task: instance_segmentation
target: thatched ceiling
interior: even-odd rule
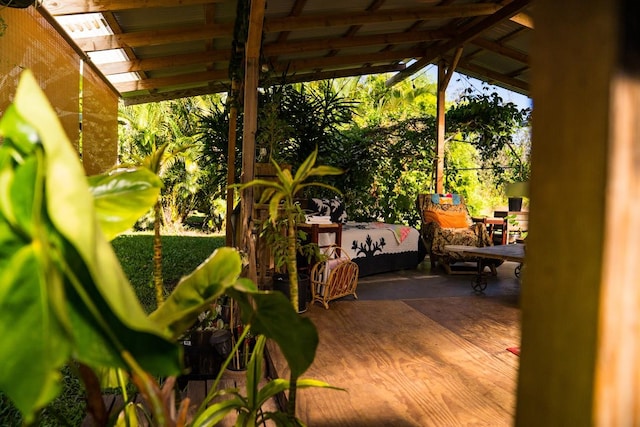
[[[286,73],[287,81],[294,82],[379,73],[398,72],[388,83],[408,77],[441,59],[451,62],[459,47],[463,47],[456,71],[526,95],[529,91],[529,49],[533,28],[530,0],[497,1],[461,0],[267,0],[263,30],[262,60],[264,69],[275,79]],[[47,12],[57,18],[77,44],[111,81],[127,104],[132,104],[226,91],[230,86],[229,70],[238,6],[236,0],[44,0],[43,5]],[[108,57],[100,59],[97,54],[118,48],[125,55],[118,59]],[[95,35],[95,31],[107,23],[114,34]],[[76,22],[66,22],[75,15],[81,19]],[[88,13],[101,13],[92,18]]]

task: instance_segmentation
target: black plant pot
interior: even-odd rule
[[[181,382],[190,380],[207,379],[214,379],[217,375],[221,368],[222,363],[228,354],[224,355],[221,349],[226,347],[230,352],[230,347],[231,336],[228,331],[224,332],[206,330],[202,331],[193,331],[188,339],[181,341],[184,353],[184,364],[188,372],[180,377]],[[228,341],[227,345],[221,341]],[[224,334],[224,338],[223,336],[217,334]]]
[[[26,8],[32,5],[37,1],[35,0],[0,0],[0,6],[7,6],[13,8]]]
[[[522,208],[522,197],[509,197],[508,200],[508,210],[512,212],[520,212]]]
[[[308,308],[311,294],[310,289],[310,279],[308,275],[302,274],[298,274],[298,312],[301,313],[305,312]],[[290,301],[290,282],[287,274],[275,274],[273,278],[273,289],[282,292]]]

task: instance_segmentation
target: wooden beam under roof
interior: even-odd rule
[[[178,86],[193,83],[204,83],[212,81],[228,80],[228,70],[219,70],[202,72],[185,74],[180,74],[176,76],[153,78],[113,84],[120,93],[143,90],[155,90],[163,87]]]
[[[458,69],[463,70],[459,72],[464,73],[464,70],[477,76],[483,76],[485,81],[490,84],[494,84],[495,81],[501,86],[505,86],[514,91],[528,96],[530,88],[529,84],[523,81],[495,71],[474,64],[461,58],[458,64]]]
[[[297,83],[322,80],[327,80],[339,78],[351,77],[372,74],[377,74],[400,71],[406,66],[403,64],[389,64],[391,65],[371,66],[359,67],[333,71],[322,71],[307,73],[294,74],[286,76],[286,83]],[[264,80],[263,86],[267,86],[282,83],[282,78],[277,76]]]
[[[309,40],[299,40],[282,43],[274,43],[266,44],[263,48],[263,52],[266,56],[281,55],[322,50],[350,48],[392,44],[413,43],[427,41],[440,40],[448,38],[444,32],[436,30],[424,31],[404,33],[394,33],[355,37],[345,38],[329,38]]]
[[[207,65],[217,61],[229,61],[231,54],[230,48],[226,50],[207,50],[202,52],[172,55],[167,56],[116,62],[100,64],[98,68],[106,75],[130,72],[155,70],[179,66],[192,65]]]
[[[312,70],[341,67],[342,66],[352,68],[358,64],[368,64],[385,61],[401,61],[408,58],[413,58],[422,51],[418,47],[409,49],[397,51],[386,50],[378,52],[369,53],[345,56],[335,56],[314,58],[298,59],[288,61],[284,60],[270,64],[273,71],[278,72],[308,70]]]
[[[266,44],[262,52],[267,56],[274,56],[302,52],[321,51],[326,50],[381,45],[411,43],[422,41],[437,40],[447,37],[436,30],[405,33],[386,34],[348,38],[313,40],[306,40],[290,42]],[[100,65],[99,68],[106,74],[115,74],[125,72],[158,69],[173,66],[200,64],[206,64],[218,60],[224,60],[230,58],[230,51],[217,50],[200,53],[193,53],[156,58],[117,62]],[[382,56],[392,61],[394,50]],[[349,57],[344,57],[338,62],[346,62],[357,63],[360,61],[349,61]]]
[[[386,81],[387,86],[392,86],[419,71],[437,58],[447,53],[448,51],[474,39],[487,30],[518,13],[527,6],[532,0],[515,0],[499,10],[499,11],[464,30],[457,37],[434,48],[429,54],[424,56],[401,72],[398,73]]]
[[[529,64],[529,55],[517,50],[508,47],[500,43],[479,37],[471,41],[471,43],[481,48],[520,62],[524,64]]]
[[[404,59],[412,58],[422,53],[421,48],[415,47],[410,49],[400,50],[387,50],[376,52],[344,56],[320,57],[278,61],[270,62],[270,69],[281,73],[287,70],[310,70],[332,68],[344,66],[352,67],[356,64],[365,64],[386,61],[400,61]],[[129,72],[134,72],[158,70],[186,65],[200,65],[204,67],[216,61],[229,61],[231,50],[212,50],[203,52],[118,62],[103,64],[98,66],[101,72],[107,75]]]
[[[133,47],[150,46],[166,44],[202,40],[206,40],[214,38],[232,37],[233,28],[233,24],[218,24],[214,26],[206,26],[174,28],[162,30],[144,31],[93,37],[77,39],[75,40],[79,47],[86,52],[113,49],[117,49],[125,47]]]
[[[418,20],[445,19],[490,15],[501,9],[500,5],[489,3],[471,4],[433,7],[390,9],[368,12],[319,14],[294,17],[272,18],[267,18],[264,27],[265,32],[270,33],[276,32],[320,28],[396,22],[410,22]]]
[[[125,10],[149,8],[160,8],[186,6],[213,3],[219,3],[224,0],[123,0],[44,0],[42,4],[53,16],[100,12],[111,12]]]
[[[288,16],[291,17],[296,17],[301,15],[308,0],[296,0]],[[282,42],[286,41],[291,31],[282,31],[278,36],[277,41]]]
[[[131,92],[122,94],[122,98],[124,105],[135,105],[153,102],[158,102],[189,97],[208,95],[218,93],[228,92],[230,85],[229,83],[219,82],[214,83],[210,83],[207,85],[195,88],[170,90],[162,92],[158,91],[154,91],[150,93],[139,93]]]
[[[381,8],[386,1],[387,0],[373,0],[373,2],[366,8],[365,12],[374,12]],[[353,25],[349,27],[347,31],[343,35],[343,37],[354,37],[357,33],[364,25],[360,24],[358,25]],[[333,56],[338,54],[338,50],[333,50],[326,55],[328,56]]]

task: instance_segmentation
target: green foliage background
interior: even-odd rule
[[[267,162],[270,157],[296,167],[318,146],[318,163],[338,167],[346,171],[342,176],[328,177],[324,180],[342,191],[350,219],[362,221],[379,220],[417,225],[419,221],[414,205],[417,193],[434,191],[436,85],[424,75],[389,88],[385,86],[386,74],[301,84],[286,84],[261,91],[255,156]],[[484,91],[464,91],[455,102],[447,106],[445,160],[445,191],[463,193],[473,214],[491,214],[493,209],[506,205],[504,183],[528,179],[530,148],[528,128],[529,112],[502,100],[497,94]],[[176,162],[166,173],[163,201],[167,212],[182,212],[170,217],[184,219],[191,209],[206,214],[203,229],[222,230],[225,204],[213,202],[226,197],[228,118],[229,109],[225,97],[218,95],[136,108],[159,108],[168,123],[188,121],[189,125],[162,127],[168,141],[189,139],[198,146],[189,165]],[[240,111],[237,130],[235,176],[239,181],[242,143],[242,111]],[[126,147],[132,146],[131,128],[121,127],[121,140]],[[316,189],[313,193],[302,194],[302,198],[334,196]]]

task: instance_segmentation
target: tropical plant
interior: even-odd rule
[[[80,164],[54,112],[29,71],[22,74],[14,102],[0,119],[0,191],[3,196],[0,201],[0,332],[6,345],[0,346],[0,389],[9,396],[28,424],[34,421],[36,413],[53,399],[60,391],[60,367],[77,360],[87,391],[89,408],[100,407],[101,393],[93,379],[99,371],[114,368],[129,376],[147,401],[157,425],[176,425],[175,411],[168,405],[172,378],[181,372],[181,354],[175,340],[195,322],[200,312],[226,292],[241,305],[243,322],[256,334],[274,340],[280,347],[290,367],[294,390],[299,376],[312,364],[318,341],[317,331],[309,319],[299,317],[283,295],[258,291],[252,282],[239,278],[242,266],[239,254],[232,248],[219,248],[191,274],[183,278],[166,300],[149,316],[145,315],[107,239],[129,228],[134,220],[156,202],[160,188],[159,178],[144,168],[122,171],[86,180]],[[169,378],[161,388],[151,374]],[[287,421],[295,423],[295,404],[289,410]],[[186,415],[186,404],[177,411],[178,418]],[[302,385],[327,386],[318,381]],[[270,388],[287,388],[282,382]],[[230,403],[220,411],[236,407]]]
[[[506,102],[495,92],[490,94],[475,92],[471,89],[467,89],[461,96],[458,102],[447,111],[447,121],[450,132],[454,133],[459,132],[465,142],[469,143],[477,148],[481,161],[488,164],[499,184],[505,181],[503,175],[505,171],[505,160],[509,162],[508,168],[515,166],[516,175],[520,176],[521,180],[526,180],[528,172],[528,151],[521,148],[521,144],[517,144],[518,140],[514,139],[518,130],[524,127],[528,123],[530,110],[526,109],[518,109],[514,103]],[[504,155],[499,155],[507,150],[506,159]]]
[[[298,285],[297,254],[299,249],[296,225],[300,219],[300,206],[296,202],[296,195],[305,188],[313,186],[323,187],[339,193],[335,187],[321,182],[307,182],[310,178],[342,174],[341,170],[331,166],[315,166],[318,152],[316,148],[300,166],[294,175],[287,169],[281,169],[277,162],[271,160],[276,170],[276,180],[256,179],[238,186],[240,190],[250,187],[257,186],[261,187],[260,203],[269,203],[269,213],[268,222],[275,226],[283,220],[286,243],[286,249],[284,258],[289,281],[290,298],[294,309],[298,312]],[[273,237],[282,233],[281,229],[273,227]]]
[[[407,79],[391,87],[386,86],[386,82],[391,74],[378,74],[355,79],[356,84],[349,86],[348,96],[359,101],[358,112],[356,119],[356,123],[361,126],[372,127],[379,126],[383,127],[390,126],[399,121],[404,121],[411,118],[429,115],[435,116],[436,110],[436,100],[437,86],[434,82],[430,82],[424,74],[420,75],[413,79]]]
[[[162,110],[156,107],[147,107],[146,114],[139,115],[130,113],[128,109],[121,110],[121,118],[125,118],[129,125],[136,129],[138,137],[136,147],[138,151],[130,153],[132,159],[131,163],[124,163],[125,167],[142,166],[158,176],[162,176],[163,172],[174,164],[180,158],[188,158],[187,153],[195,147],[190,136],[184,134],[182,129],[176,121],[169,121],[167,125],[171,131],[167,134],[156,135],[163,119]],[[162,201],[160,197],[153,207],[154,217],[154,233],[153,282],[156,292],[156,299],[158,304],[163,303],[165,296],[165,291],[162,274],[162,246],[161,231],[164,215]]]
[[[260,104],[268,106],[277,103],[277,117],[268,117],[263,115],[258,123],[258,129],[257,136],[262,134],[269,135],[267,131],[276,118],[282,129],[287,131],[271,139],[274,142],[281,140],[272,150],[271,157],[279,162],[294,165],[300,165],[314,150],[318,150],[320,157],[328,149],[327,144],[332,140],[351,122],[356,106],[355,102],[340,92],[333,81],[322,81],[306,84],[286,84],[272,89],[260,97]]]

